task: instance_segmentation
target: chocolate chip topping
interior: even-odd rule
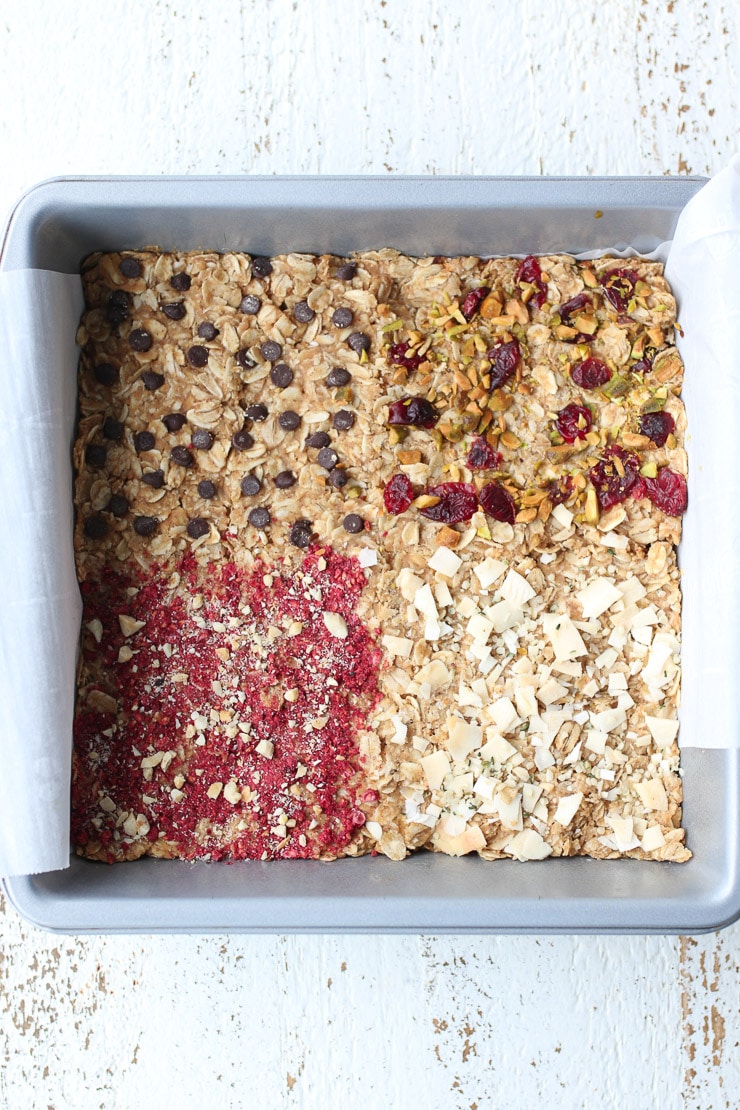
[[[109,294],[106,310],[106,319],[111,326],[117,326],[124,322],[129,317],[131,301],[130,295],[125,290],[115,290]]]
[[[140,376],[146,390],[151,391],[156,391],[164,385],[165,379],[163,375],[151,370],[147,370]]]
[[[255,276],[262,277],[268,277],[272,272],[272,265],[269,258],[263,256],[253,257],[252,264],[252,272]]]
[[[301,418],[299,414],[292,410],[286,410],[278,415],[278,424],[282,429],[290,431],[294,430],[301,424]]]
[[[347,484],[349,477],[345,469],[337,466],[337,467],[331,470],[329,476],[329,482],[332,487],[337,489],[342,488]]]
[[[259,297],[253,294],[248,294],[243,297],[239,307],[241,312],[248,315],[254,315],[258,314],[261,307],[261,301]]]
[[[208,534],[210,530],[210,524],[205,518],[193,518],[188,522],[186,530],[189,537],[193,539],[198,539]]]
[[[348,384],[351,380],[351,373],[343,367],[335,367],[330,371],[325,380],[327,386],[331,388],[338,387],[342,387]]]
[[[186,418],[184,414],[178,413],[170,413],[162,417],[162,422],[170,433],[177,433],[186,423]]]
[[[326,470],[332,470],[337,464],[339,460],[339,457],[336,451],[329,447],[326,447],[319,451],[317,458],[319,464]]]
[[[268,414],[267,407],[263,404],[258,403],[253,405],[248,406],[245,412],[246,417],[251,420],[257,422],[262,422],[267,418]]]
[[[273,366],[270,371],[270,379],[273,385],[281,389],[285,388],[291,384],[294,376],[292,370],[286,364],[282,363]]]
[[[124,424],[121,422],[111,417],[106,417],[102,427],[102,433],[105,438],[114,441],[120,441],[124,433]]]
[[[198,328],[198,336],[206,341],[213,341],[219,334],[219,330],[210,322],[207,321],[200,324]]]
[[[306,301],[296,302],[293,308],[293,318],[297,323],[304,324],[311,322],[315,318],[315,313],[310,307]]]
[[[215,436],[209,431],[205,429],[197,429],[193,431],[191,442],[193,447],[199,450],[210,450],[215,441]]]
[[[343,521],[343,527],[348,533],[355,534],[361,532],[364,528],[364,522],[362,517],[353,513],[346,516]]]
[[[146,537],[150,537],[157,529],[159,522],[158,518],[150,516],[138,516],[134,518],[133,525],[134,530],[139,536]]]
[[[103,539],[107,534],[109,529],[106,520],[100,515],[93,515],[86,520],[83,529],[84,535],[88,538],[95,540]]]
[[[278,489],[286,489],[291,487],[296,483],[296,478],[293,472],[288,469],[277,474],[275,478],[275,484]]]
[[[357,266],[355,263],[346,263],[337,268],[336,275],[336,279],[343,281],[351,281],[356,276]]]
[[[236,450],[247,450],[254,446],[254,439],[246,428],[242,428],[232,435],[232,444]]]
[[[251,369],[256,365],[255,361],[252,359],[247,348],[241,348],[237,353],[235,357],[238,364],[244,369]]]
[[[308,436],[305,441],[306,446],[319,449],[330,446],[331,441],[330,436],[325,431],[319,431]]]
[[[209,350],[201,345],[193,345],[186,353],[187,360],[194,368],[202,368],[207,365],[209,357]]]
[[[349,410],[338,410],[333,416],[332,424],[334,428],[340,431],[345,431],[350,429],[354,426],[355,420],[355,414]]]
[[[361,332],[352,332],[347,341],[350,348],[358,354],[369,350],[371,345],[370,337],[366,334]]]
[[[183,319],[186,314],[186,308],[183,301],[161,304],[161,309],[165,316],[170,319],[176,321]]]
[[[142,271],[139,261],[131,257],[123,257],[119,264],[119,270],[123,276],[129,279],[136,279],[140,277]]]
[[[263,358],[270,363],[276,363],[282,354],[282,349],[281,345],[274,341],[268,340],[261,345],[260,350]]]
[[[110,363],[101,363],[96,366],[93,372],[95,377],[99,384],[109,387],[116,383],[119,378],[119,370]]]
[[[299,548],[307,548],[310,544],[313,532],[313,522],[307,519],[298,519],[291,527],[289,534],[289,542],[293,545]]]
[[[241,480],[241,490],[244,495],[249,497],[254,496],[259,493],[262,487],[262,484],[260,480],[256,475],[248,474]]]
[[[269,525],[271,519],[271,515],[268,509],[264,507],[257,507],[250,511],[248,518],[249,524],[258,529],[262,529]]]
[[[181,272],[174,274],[170,280],[170,285],[179,292],[184,292],[190,289],[192,282],[191,276],[184,272]]]
[[[151,334],[145,329],[141,328],[137,328],[132,330],[129,336],[129,344],[132,349],[138,352],[147,352],[151,347],[153,342]]]
[[[151,450],[155,447],[156,440],[154,435],[149,431],[142,431],[134,434],[134,444],[136,452],[143,452]]]
[[[113,494],[111,497],[107,507],[108,511],[117,518],[121,518],[125,516],[129,509],[129,504],[127,499],[121,494]]]
[[[341,307],[336,309],[332,316],[332,322],[336,328],[345,328],[351,325],[354,317],[352,311],[346,307]]]
[[[175,446],[171,452],[171,460],[178,465],[185,467],[189,467],[193,465],[194,459],[192,453],[188,448],[181,446]]]
[[[200,497],[207,500],[212,499],[216,494],[216,485],[210,480],[205,479],[199,482],[197,487],[197,491]]]
[[[85,454],[85,461],[91,467],[96,468],[100,468],[105,465],[107,457],[107,449],[105,446],[96,444],[89,444],[86,449]]]
[[[147,472],[142,474],[142,482],[155,489],[158,489],[162,487],[164,483],[164,473],[162,469],[159,469]]]

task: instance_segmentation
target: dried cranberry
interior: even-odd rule
[[[438,503],[419,510],[423,515],[433,521],[448,524],[453,524],[469,520],[478,509],[478,492],[472,484],[458,482],[446,482],[429,488],[425,491],[428,495],[441,498]]]
[[[499,388],[513,375],[521,355],[520,345],[515,338],[507,342],[499,340],[488,350],[487,357],[491,364],[491,390]]]
[[[570,475],[566,475],[550,482],[546,488],[547,496],[553,506],[563,503],[569,499],[573,492],[573,480]]]
[[[604,452],[602,460],[590,470],[589,477],[596,491],[600,507],[604,511],[623,501],[629,496],[640,476],[640,461],[638,456],[613,443]]]
[[[490,292],[490,288],[486,286],[482,286],[477,289],[471,291],[464,298],[461,310],[466,321],[470,321],[474,317],[483,301]]]
[[[423,357],[416,353],[409,355],[406,353],[410,347],[408,342],[400,342],[391,346],[388,351],[387,358],[389,364],[399,365],[410,371],[416,371],[423,360]]]
[[[430,402],[424,398],[407,396],[389,405],[388,423],[392,425],[415,426],[427,428],[431,428],[435,426],[439,418],[438,414]]]
[[[399,473],[392,477],[385,487],[383,496],[386,510],[393,515],[399,515],[408,509],[414,498],[413,486],[410,480],[406,475]]]
[[[498,521],[507,523],[514,524],[517,512],[514,500],[510,493],[501,485],[495,482],[491,482],[482,489],[480,495],[480,503],[486,513]]]
[[[664,466],[658,473],[657,478],[644,478],[647,495],[656,507],[660,509],[668,515],[679,516],[685,512],[688,504],[687,482],[684,476]]]
[[[659,447],[664,447],[668,437],[675,429],[675,422],[670,413],[663,411],[644,414],[641,418],[640,425],[640,432],[649,438]]]
[[[633,297],[636,284],[639,280],[639,275],[631,269],[613,269],[602,276],[601,282],[605,298],[619,314],[626,313],[629,303]]]
[[[580,313],[586,307],[592,308],[592,301],[590,296],[586,293],[579,293],[574,297],[563,305],[557,310],[562,325],[575,330],[575,325],[573,321],[573,317]],[[577,331],[574,337],[562,340],[565,342],[572,343],[583,343],[592,341],[594,337]]]
[[[474,440],[469,451],[466,461],[466,466],[472,470],[498,470],[502,462],[502,458],[501,454],[493,449],[483,437],[479,437]]]
[[[558,412],[556,422],[557,430],[566,443],[572,444],[578,439],[583,439],[592,426],[592,416],[590,411],[587,407],[573,403]]]
[[[545,301],[548,289],[542,279],[541,268],[537,259],[533,256],[529,256],[522,261],[516,272],[515,279],[517,284],[527,284],[533,286],[536,291],[531,297],[529,302],[539,309]]]
[[[642,358],[630,366],[630,371],[634,373],[646,373],[651,372],[654,358],[658,350],[653,346],[646,346],[643,351]]]
[[[571,367],[571,376],[574,382],[583,389],[594,389],[608,382],[612,376],[612,372],[602,360],[589,356],[586,360]]]

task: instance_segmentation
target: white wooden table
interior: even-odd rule
[[[611,3],[461,0],[210,0],[131,0],[113,5],[94,0],[3,0],[0,9],[2,208],[7,210],[21,190],[46,176],[81,173],[270,173],[713,174],[737,150],[740,10],[731,0]],[[706,938],[364,937],[54,938],[27,925],[7,906],[0,921],[0,1105],[11,1110],[170,1107],[329,1108],[358,1105],[366,1110],[576,1108],[635,1110],[740,1107],[740,925]]]

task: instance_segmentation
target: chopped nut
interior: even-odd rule
[[[324,624],[331,635],[339,639],[345,639],[348,634],[348,627],[346,621],[340,614],[335,612],[325,611],[323,615]]]

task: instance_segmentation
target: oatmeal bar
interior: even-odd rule
[[[73,840],[80,855],[111,862],[149,855],[190,859],[332,858],[378,852],[399,861],[415,849],[523,860],[569,855],[685,860],[678,745],[681,592],[676,553],[686,501],[682,364],[674,346],[675,304],[659,264],[636,258],[411,258],[388,249],[351,258],[142,251],[93,255],[82,268],[87,308],[80,328],[79,423],[75,447],[76,559],[84,602],[73,769]]]

